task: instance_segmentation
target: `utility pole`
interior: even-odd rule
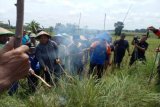
[[[105,12],[104,21],[104,32],[106,28],[106,14]]]
[[[80,29],[81,17],[81,13],[80,13],[78,25],[78,33],[80,36]]]

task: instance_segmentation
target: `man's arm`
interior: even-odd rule
[[[126,39],[126,44],[128,55],[130,56],[129,44],[127,40]]]
[[[129,45],[127,48],[128,55],[130,56],[131,54],[130,55]]]
[[[158,48],[157,47],[156,52],[160,52],[160,48]]]
[[[147,29],[153,32],[156,36],[160,37],[160,30],[155,28],[152,26],[148,27]]]
[[[145,47],[141,47],[137,45],[135,45],[137,48],[144,52],[145,51],[146,51],[148,47],[148,43]]]
[[[131,43],[132,45],[136,45],[135,44],[134,38]]]
[[[2,50],[0,50],[0,92],[4,91],[6,89],[14,82],[25,77],[27,74],[28,76],[29,68],[30,68],[28,55],[25,53],[30,49],[26,46],[20,46],[20,47],[15,49],[13,48],[14,46],[14,40],[12,37],[9,42],[6,44]]]
[[[135,45],[136,47],[142,51],[145,51],[146,49],[141,47],[137,45]]]

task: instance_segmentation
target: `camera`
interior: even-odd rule
[[[139,43],[139,40],[137,39],[141,39],[137,36],[134,36],[133,41],[134,39],[134,43]]]

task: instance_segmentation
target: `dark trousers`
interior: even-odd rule
[[[103,76],[103,72],[104,64],[100,64],[90,63],[89,74],[92,74],[97,76],[97,78],[101,78]],[[95,67],[97,67],[97,71],[95,72],[93,72],[93,71]]]
[[[29,91],[31,92],[35,92],[36,90],[36,88],[38,84],[38,80],[35,76],[31,75],[29,77],[28,75],[28,79],[27,77],[28,81]],[[40,75],[40,70],[36,71],[35,70],[35,74]]]
[[[124,56],[124,55],[125,54],[117,54],[115,57],[115,63],[119,68],[122,61]]]
[[[17,81],[13,83],[10,88],[8,92],[8,93],[11,97],[15,92],[16,94],[16,90],[17,91],[19,86],[19,82]]]
[[[47,71],[44,72],[45,77],[45,81],[50,84],[55,85],[52,83],[52,79],[54,83],[57,83],[63,73],[59,65],[58,64],[54,66],[54,70],[52,72],[51,70]],[[54,76],[55,77],[52,76],[53,74]]]
[[[34,76],[30,75],[32,76],[28,76],[28,80],[29,92],[35,92],[36,90],[36,88],[38,84],[38,79]]]
[[[146,57],[144,56],[138,56],[138,53],[134,53],[136,52],[132,53],[131,60],[130,58],[129,66],[131,66],[134,62],[138,60],[142,61],[146,61]]]

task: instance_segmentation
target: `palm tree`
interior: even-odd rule
[[[26,23],[27,27],[26,25],[27,29],[28,29],[32,31],[32,32],[36,34],[38,29],[40,29],[40,24],[34,20],[33,19],[30,23]]]

